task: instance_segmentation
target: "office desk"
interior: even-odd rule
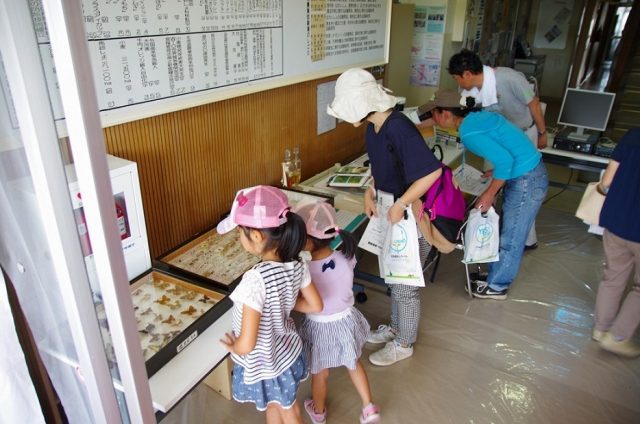
[[[543,156],[543,160],[547,163],[565,166],[570,168],[592,172],[599,172],[607,167],[610,158],[606,158],[590,154],[568,151],[548,147],[541,150]]]
[[[568,168],[600,174],[607,166],[610,159],[590,154],[568,151],[548,147],[541,150],[543,160],[545,163],[568,167]],[[565,184],[550,181],[549,185],[565,187],[574,191],[583,191],[585,187]]]

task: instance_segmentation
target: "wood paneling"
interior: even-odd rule
[[[138,166],[147,229],[152,258],[158,256],[218,222],[221,216],[228,211],[236,191],[240,188],[260,184],[279,185],[284,150],[299,144],[301,152],[303,180],[338,162],[344,162],[364,152],[364,127],[356,128],[346,123],[338,124],[336,129],[321,135],[316,135],[316,88],[318,83],[334,80],[336,76],[261,92],[103,129],[108,153],[137,162]]]

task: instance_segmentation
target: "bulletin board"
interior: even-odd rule
[[[205,0],[198,1],[178,0],[82,0],[83,12],[94,78],[103,127],[131,121],[339,73],[351,67],[367,67],[387,63],[390,32],[391,0]],[[56,79],[55,68],[41,2],[29,1],[47,79],[55,119],[60,122],[64,117]]]

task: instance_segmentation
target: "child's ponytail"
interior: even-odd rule
[[[266,249],[276,249],[276,253],[283,262],[295,261],[299,260],[299,255],[306,243],[306,231],[305,224],[301,217],[294,213],[289,211],[286,216],[287,222],[276,228],[262,230],[269,235]]]
[[[357,247],[357,242],[355,237],[350,231],[340,230],[339,234],[342,240],[341,251],[347,259],[351,259],[355,256]]]

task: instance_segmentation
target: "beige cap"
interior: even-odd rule
[[[446,108],[457,108],[466,107],[465,99],[461,97],[457,91],[448,89],[443,89],[436,92],[430,101],[422,105],[418,109],[418,115],[420,116],[432,110],[437,107]]]
[[[396,97],[389,95],[390,91],[378,84],[372,74],[363,69],[357,68],[351,68],[340,75],[336,82],[334,100],[327,108],[327,113],[332,116],[341,119],[350,123],[355,123],[359,122],[371,112],[382,112],[392,108],[396,105],[397,101]]]

